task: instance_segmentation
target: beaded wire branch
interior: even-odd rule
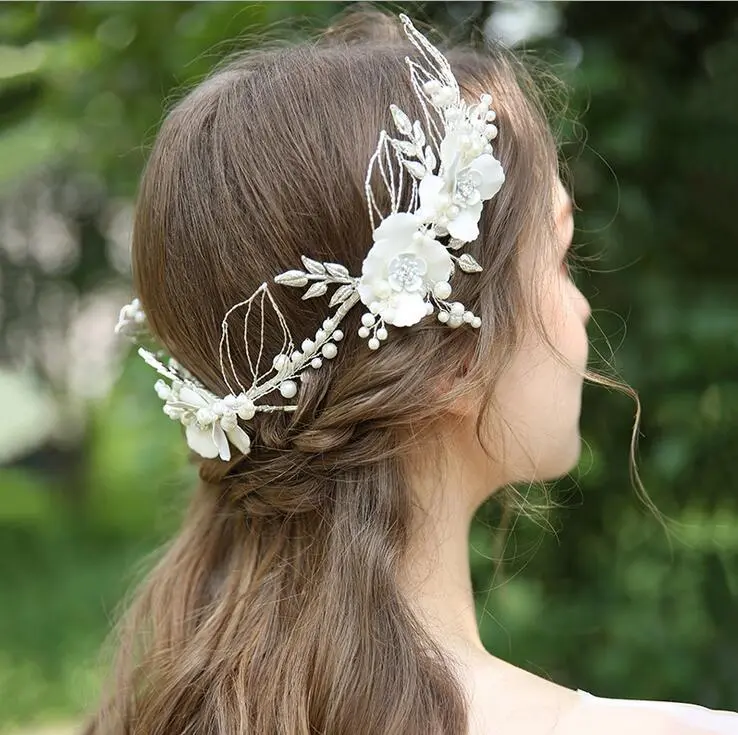
[[[365,183],[366,198],[374,242],[363,262],[361,277],[353,277],[345,266],[301,256],[303,269],[286,271],[273,278],[276,284],[305,289],[302,300],[322,296],[335,287],[328,306],[338,308],[297,350],[288,326],[265,281],[250,297],[232,306],[223,318],[219,354],[221,374],[230,393],[217,397],[174,360],[141,347],[138,354],[161,375],[154,386],[167,416],[184,424],[188,446],[203,457],[231,460],[231,444],[244,454],[250,452],[250,438],[238,421],[248,422],[259,411],[295,411],[296,405],[271,405],[257,402],[276,389],[287,400],[295,397],[304,370],[321,368],[323,360],[335,358],[343,333],[338,327],[342,319],[360,300],[366,308],[358,333],[374,351],[388,338],[387,326],[408,327],[437,312],[437,320],[455,329],[465,323],[478,329],[482,321],[458,301],[448,302],[452,289],[449,280],[457,266],[467,274],[483,270],[471,255],[452,253],[477,238],[483,203],[498,193],[505,176],[491,144],[497,133],[491,95],[481,95],[478,104],[465,104],[447,59],[413,25],[407,16],[399,15],[405,34],[419,55],[417,59],[406,58],[412,85],[423,111],[424,123],[413,121],[395,104],[390,109],[399,138],[381,130],[377,147],[369,162]],[[263,355],[265,311],[267,304],[276,315],[283,334],[283,346],[264,373],[260,373]],[[136,340],[145,332],[146,317],[137,298],[122,309],[115,330]],[[233,364],[230,323],[242,314],[244,349],[252,378],[244,385]],[[257,310],[260,314],[259,350],[254,360],[249,350],[248,330]],[[381,212],[371,181],[378,175],[390,199],[390,212]],[[400,203],[409,189],[410,205],[401,212]]]

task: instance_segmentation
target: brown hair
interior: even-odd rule
[[[361,309],[353,309],[344,320],[339,355],[303,379],[296,413],[259,413],[249,425],[253,451],[230,461],[202,460],[199,485],[182,528],[146,580],[120,626],[121,642],[115,678],[87,730],[90,735],[199,733],[444,735],[467,732],[467,703],[451,662],[424,630],[398,589],[397,576],[410,540],[414,508],[408,487],[409,464],[420,442],[438,435],[436,428],[462,389],[486,394],[476,431],[487,425],[495,380],[514,350],[527,299],[517,271],[519,248],[553,232],[556,148],[530,78],[520,62],[502,49],[454,49],[446,54],[467,97],[490,91],[501,130],[494,146],[508,177],[500,193],[485,205],[478,239],[464,249],[484,265],[484,272],[454,278],[454,296],[482,318],[482,329],[451,329],[429,318],[412,327],[395,330],[375,353],[357,335]],[[153,330],[168,352],[216,393],[226,392],[218,362],[219,323],[227,309],[278,273],[300,266],[300,256],[341,263],[356,274],[372,240],[363,187],[366,168],[381,129],[391,130],[390,103],[420,117],[404,58],[411,50],[396,21],[377,11],[352,12],[316,42],[247,53],[218,70],[172,108],[161,129],[142,180],[136,215],[133,248],[135,283]],[[327,296],[303,302],[297,289],[272,288],[293,334],[309,336],[329,313]],[[464,364],[465,387],[446,392],[438,388]],[[281,333],[266,329],[265,355],[281,351]],[[235,366],[247,374],[246,357],[237,353]],[[259,334],[249,334],[254,353]]]

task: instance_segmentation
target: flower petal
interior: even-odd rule
[[[391,307],[394,313],[392,319],[387,321],[395,326],[410,326],[420,321],[427,313],[424,299],[425,293],[410,293],[402,291],[392,296],[391,303]]]
[[[445,246],[435,240],[428,240],[423,246],[420,254],[427,266],[427,270],[425,274],[425,279],[434,283],[440,281],[445,281],[449,278],[453,268],[452,260]]]
[[[425,222],[435,219],[439,212],[442,203],[441,196],[446,185],[444,179],[435,175],[426,175],[420,182],[418,189],[420,204],[417,214],[420,219]]]
[[[208,401],[195,390],[187,385],[183,385],[179,392],[178,401],[180,403],[199,408],[208,406]]]
[[[250,437],[240,426],[236,426],[235,428],[227,432],[228,439],[244,456],[250,452]]]
[[[373,237],[375,243],[385,240],[389,240],[394,244],[409,241],[413,234],[420,227],[420,221],[416,215],[406,212],[399,212],[390,215],[382,221],[378,227],[374,230]]]
[[[217,457],[219,454],[218,448],[215,444],[213,438],[213,433],[211,429],[204,430],[199,428],[196,423],[193,422],[186,427],[186,438],[188,446],[194,451],[202,457],[211,459]]]
[[[220,458],[225,461],[230,460],[231,456],[230,447],[225,433],[220,425],[217,423],[212,426],[212,438],[213,442],[217,447]]]
[[[504,172],[500,163],[495,157],[489,154],[483,154],[475,159],[470,165],[469,168],[480,175],[479,191],[483,200],[487,200],[493,197],[500,189],[505,180]]]
[[[476,239],[479,235],[478,224],[481,214],[482,208],[482,201],[476,204],[468,207],[463,207],[455,219],[449,221],[447,228],[451,237],[466,242],[470,242]]]
[[[452,130],[447,132],[440,144],[441,170],[448,172],[457,167],[461,157],[460,142],[461,132]]]
[[[358,284],[357,289],[361,300],[367,307],[374,301],[378,301],[377,296],[370,280],[365,281],[363,280]]]

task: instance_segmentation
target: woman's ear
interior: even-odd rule
[[[456,394],[448,410],[450,414],[460,418],[472,417],[475,421],[481,400],[478,392],[469,385],[468,375],[471,358],[466,358],[459,363],[453,375],[449,378],[442,380],[439,389],[440,395]]]

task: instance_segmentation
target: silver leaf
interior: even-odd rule
[[[302,255],[301,258],[303,263],[309,272],[313,274],[324,275],[326,274],[326,270],[324,266],[319,262]]]
[[[303,294],[302,299],[304,300],[319,296],[325,294],[327,290],[327,284],[323,281],[317,282],[310,286],[310,288]]]
[[[407,136],[412,135],[412,125],[407,115],[399,108],[395,105],[390,105],[390,110],[396,126],[399,132]]]
[[[418,150],[414,143],[406,141],[400,141],[395,139],[391,139],[391,143],[395,149],[404,155],[410,157],[417,157],[418,153]]]
[[[274,281],[279,284],[297,287],[301,287],[307,285],[308,279],[303,271],[297,270],[290,270],[274,277]]]
[[[329,275],[335,278],[346,278],[350,276],[348,269],[344,266],[340,264],[336,263],[325,263],[324,265]]]
[[[426,174],[426,170],[424,166],[417,162],[404,160],[403,164],[413,177],[417,179],[422,179]]]
[[[414,141],[419,150],[422,150],[424,145],[426,141],[426,137],[421,125],[417,119],[413,125],[413,135]]]
[[[430,146],[426,146],[424,156],[425,165],[426,169],[430,172],[434,172],[437,162],[436,157],[433,151]]]
[[[458,264],[462,271],[469,273],[479,272],[483,270],[482,266],[470,255],[465,253],[458,259]]]
[[[139,356],[151,367],[155,369],[159,374],[173,381],[180,379],[180,376],[167,367],[157,359],[155,355],[151,352],[142,347],[139,347],[138,352]]]
[[[347,284],[338,288],[334,293],[330,301],[329,307],[332,307],[346,300],[350,296],[354,289],[352,285]]]

